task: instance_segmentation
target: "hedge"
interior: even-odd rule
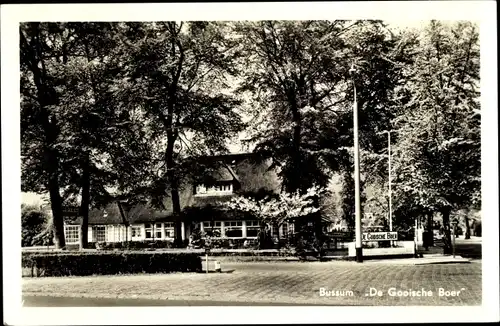
[[[46,253],[22,252],[22,265],[23,269],[31,270],[31,276],[76,276],[99,275],[109,275],[139,273],[159,273],[182,272],[198,272],[202,270],[201,261],[198,254],[194,253],[150,252],[71,252]]]
[[[153,241],[145,241],[111,242],[98,242],[100,243],[92,242],[88,242],[87,249],[97,249],[98,246],[102,250],[112,250],[116,249],[123,250],[151,249],[174,248],[173,242],[166,240],[155,240]],[[65,248],[71,251],[79,251],[79,244],[67,244]],[[187,247],[187,240],[186,245]]]
[[[295,250],[284,249],[280,250],[274,249],[255,250],[251,249],[247,250],[239,250],[237,249],[234,251],[230,249],[213,249],[209,251],[209,256],[220,257],[232,256],[259,257],[291,257],[296,256]],[[201,254],[205,254],[204,250]]]

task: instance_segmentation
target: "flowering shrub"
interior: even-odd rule
[[[275,244],[268,233],[270,227],[275,227],[276,231],[286,222],[291,222],[318,212],[320,208],[316,206],[318,198],[326,191],[322,187],[315,186],[308,189],[305,194],[281,192],[276,198],[270,198],[258,199],[242,196],[237,197],[228,202],[219,203],[222,206],[237,211],[249,213],[261,220],[268,228],[268,229],[261,229],[258,236],[259,249],[272,248]],[[279,238],[275,242],[279,247],[281,243]]]

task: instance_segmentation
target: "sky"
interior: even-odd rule
[[[23,192],[21,192],[21,203],[32,205],[39,205],[43,203],[43,201],[44,197],[35,193],[27,192],[29,193]]]

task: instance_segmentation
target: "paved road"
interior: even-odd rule
[[[123,304],[129,304],[129,298],[161,300],[170,300],[165,304],[182,305],[228,302],[232,304],[248,303],[257,304],[284,303],[295,304],[347,305],[481,305],[481,263],[462,264],[442,264],[413,266],[378,263],[366,261],[362,264],[351,262],[293,262],[225,263],[222,267],[227,273],[189,273],[75,277],[23,278],[23,294],[63,297],[107,298]],[[440,287],[444,291],[461,291],[447,294],[439,296]],[[417,296],[422,290],[433,295]],[[406,295],[402,292],[398,296],[397,291],[409,291]],[[397,295],[389,294],[393,288]],[[56,302],[57,299],[49,299],[51,303]],[[77,300],[75,305],[85,301]],[[154,301],[143,301],[149,304]]]
[[[125,307],[148,306],[248,306],[250,303],[242,302],[219,301],[201,300],[176,300],[140,299],[112,298],[100,298],[78,297],[61,297],[47,296],[23,295],[23,307]],[[251,306],[263,306],[272,305],[281,306],[296,305],[298,304],[282,303],[265,303],[253,302]]]

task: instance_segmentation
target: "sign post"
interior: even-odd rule
[[[206,249],[205,247],[205,252],[206,268],[206,273],[209,273],[209,266],[208,255],[210,251],[210,249],[208,246]]]

